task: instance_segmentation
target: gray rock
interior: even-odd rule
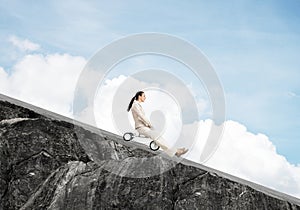
[[[299,199],[272,190],[187,160],[180,162],[152,152],[146,146],[131,142],[125,142],[118,136],[81,123],[2,95],[0,95],[0,192],[1,199],[0,209],[119,209],[250,209],[300,209],[300,203]],[[146,174],[154,170],[162,171],[147,178]]]

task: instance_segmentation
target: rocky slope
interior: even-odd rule
[[[0,95],[0,194],[1,200],[0,209],[124,209],[214,209],[300,209],[300,200],[206,167],[202,165],[185,160],[180,163],[152,152],[145,146],[130,142],[125,142],[118,136],[72,120],[13,99]],[[145,159],[150,160],[149,171],[158,166],[163,172],[148,177],[136,178],[134,167],[142,163]],[[82,144],[79,140],[84,140],[87,144]],[[171,165],[169,170],[163,169]]]

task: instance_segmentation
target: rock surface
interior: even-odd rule
[[[286,195],[267,193],[255,189],[251,186],[231,180],[211,170],[206,170],[200,164],[193,166],[171,160],[150,152],[146,146],[140,147],[133,143],[123,143],[117,135],[106,133],[102,135],[91,129],[87,129],[69,120],[68,122],[57,118],[49,112],[46,114],[28,109],[24,102],[24,107],[14,104],[14,100],[2,96],[0,103],[0,194],[1,200],[0,209],[86,209],[210,209],[214,210],[223,209],[300,209],[299,200]],[[170,169],[164,170],[160,173],[149,177],[135,178],[135,170],[131,167],[141,164],[145,159],[153,161],[149,167],[150,171],[154,166],[163,169],[171,165]],[[83,139],[87,144],[79,143]]]

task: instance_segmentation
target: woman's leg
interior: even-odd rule
[[[177,150],[172,148],[168,148],[164,143],[165,141],[163,137],[157,132],[153,130],[152,130],[148,127],[142,127],[137,129],[137,131],[141,134],[149,138],[150,138],[159,146],[170,156],[173,157],[175,154]]]

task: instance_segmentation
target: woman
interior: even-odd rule
[[[135,128],[138,132],[138,133],[154,140],[157,145],[159,146],[171,157],[175,155],[179,157],[187,152],[188,150],[184,148],[176,149],[171,149],[164,145],[163,142],[165,141],[160,134],[153,130],[153,126],[152,126],[150,121],[146,118],[144,111],[141,105],[141,103],[145,101],[146,97],[144,92],[142,91],[138,91],[135,95],[130,102],[127,111],[129,112],[131,109],[135,124]]]

